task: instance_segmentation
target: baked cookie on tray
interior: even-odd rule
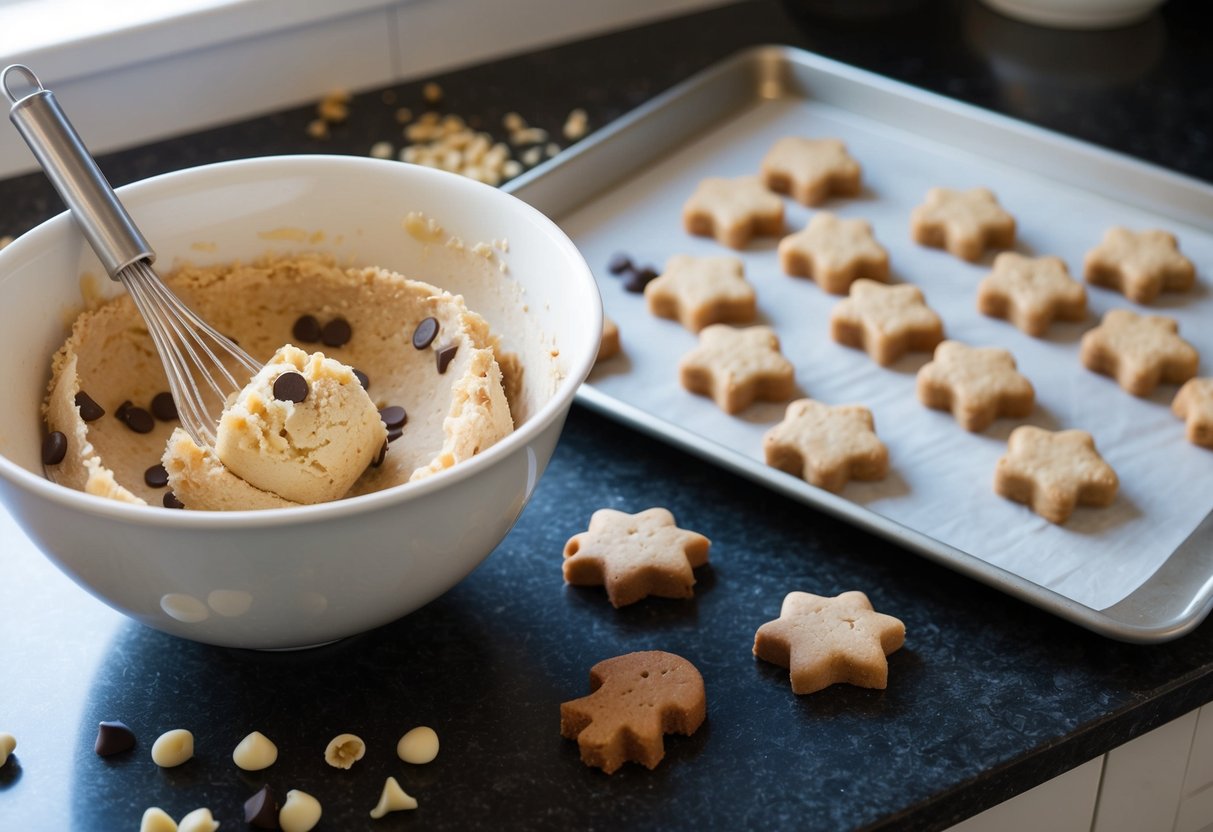
[[[996,464],[994,487],[996,493],[1013,501],[1027,504],[1033,511],[1054,524],[1064,524],[1077,506],[1106,507],[1114,501],[1119,483],[1115,472],[1098,453],[1092,435],[1082,430],[1049,431],[1033,426],[1024,425],[1017,428],[1010,434],[1007,453]]]
[[[1172,402],[1172,412],[1186,423],[1186,437],[1191,443],[1213,449],[1213,378],[1192,378],[1180,388]]]
[[[744,265],[739,258],[731,256],[698,257],[686,255],[676,255],[668,259],[663,273],[645,287],[644,293],[649,311],[660,317],[676,320],[693,333],[713,323],[750,323],[757,313],[755,290],[744,277]]]
[[[687,232],[696,235],[713,237],[722,244],[735,249],[744,249],[753,237],[778,236],[784,233],[784,205],[780,198],[766,188],[757,176],[743,176],[731,179],[715,177],[702,180],[683,208],[683,222]]]
[[[699,345],[681,360],[679,365],[680,383],[690,392],[711,397],[725,413],[736,414],[757,400],[782,401],[789,399],[795,392],[794,367],[781,352],[779,339],[772,328],[762,325],[743,328],[737,328],[724,324],[712,324],[699,332]]]
[[[1042,337],[1054,320],[1081,322],[1087,316],[1087,296],[1085,286],[1070,276],[1065,263],[1061,258],[1050,256],[1031,258],[1012,252],[1002,252],[996,256],[991,273],[978,285],[977,308],[983,315],[1007,320],[1022,331],[1034,337]]]
[[[798,137],[786,137],[777,141],[761,162],[761,177],[769,190],[790,195],[797,201],[808,206],[818,205],[833,195],[854,196],[860,192],[861,166],[849,154],[843,141],[832,138],[813,139]]]
[[[849,297],[839,302],[833,309],[830,319],[831,338],[840,344],[864,350],[880,366],[889,366],[908,351],[932,351],[943,339],[943,324],[940,316],[927,306],[922,291],[911,284],[887,285],[867,279],[858,279],[851,285]]]
[[[1016,229],[1015,218],[1001,207],[992,191],[981,187],[963,190],[936,187],[929,190],[924,203],[914,209],[911,215],[911,237],[920,244],[944,249],[958,258],[972,262],[978,261],[987,248],[1009,248],[1014,244]]]
[[[1101,243],[1087,253],[1084,260],[1084,277],[1088,283],[1118,291],[1137,304],[1149,304],[1162,292],[1181,292],[1190,290],[1195,283],[1195,268],[1192,262],[1180,253],[1177,240],[1173,234],[1162,230],[1146,230],[1137,232],[1121,227],[1113,227],[1106,232]]]
[[[995,347],[971,347],[956,341],[944,341],[936,347],[933,359],[919,370],[916,381],[917,394],[920,401],[929,408],[950,411],[961,426],[970,432],[980,432],[1001,417],[1021,418],[1029,415],[1034,407],[1035,393],[1031,382],[1018,371],[1012,354],[1007,350]]]
[[[763,453],[768,465],[799,477],[813,485],[835,493],[841,492],[850,479],[873,481],[883,479],[888,472],[888,450],[875,433],[874,420],[870,410],[859,405],[829,405],[808,399],[800,399],[789,404],[783,421],[768,430],[763,439]]]
[[[843,219],[829,212],[823,211],[814,215],[805,229],[783,238],[779,243],[778,251],[781,267],[785,274],[812,278],[824,291],[845,296],[854,280],[861,278],[887,282],[889,277],[889,259],[887,251],[875,240],[870,223],[862,219]]]
[[[1107,311],[1099,325],[1084,334],[1080,348],[1080,361],[1089,370],[1113,377],[1124,390],[1138,397],[1148,396],[1161,382],[1181,384],[1196,376],[1199,362],[1197,349],[1178,335],[1178,323],[1170,317],[1138,314],[1122,308]]]

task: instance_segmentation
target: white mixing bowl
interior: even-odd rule
[[[58,567],[93,595],[139,622],[186,638],[219,645],[256,648],[290,648],[324,643],[390,622],[439,596],[473,570],[501,541],[524,507],[549,459],[576,391],[591,367],[599,345],[603,313],[594,278],[576,248],[552,222],[523,202],[501,191],[452,174],[400,163],[355,157],[295,156],[236,161],[170,173],[119,189],[119,195],[157,252],[157,266],[166,271],[177,258],[201,264],[254,258],[269,252],[320,251],[361,264],[383,266],[465,296],[469,307],[483,314],[508,349],[525,356],[558,352],[553,369],[528,364],[524,376],[529,403],[514,433],[483,453],[427,480],[332,503],[289,509],[223,513],[181,511],[121,504],[58,486],[42,476],[40,405],[48,382],[50,357],[66,336],[73,314],[82,307],[80,275],[91,274],[104,294],[118,293],[67,214],[50,219],[0,251],[0,366],[6,389],[0,415],[0,497],[22,528]],[[501,283],[474,281],[401,228],[405,215],[421,211],[466,243],[509,241]],[[515,303],[510,288],[524,291],[525,306]]]

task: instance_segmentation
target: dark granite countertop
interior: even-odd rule
[[[144,807],[159,804],[175,817],[207,805],[227,829],[244,828],[240,804],[263,783],[315,793],[325,806],[321,829],[686,828],[940,829],[1032,787],[1213,699],[1213,621],[1174,643],[1142,647],[1108,641],[580,408],[574,408],[550,467],[515,529],[478,571],[448,594],[402,621],[327,648],[268,655],[202,646],[141,628],[94,601],[16,538],[0,542],[0,729],[18,735],[17,755],[0,771],[0,829],[136,829]],[[1201,0],[1174,0],[1143,25],[1111,32],[1078,34],[1040,30],[1007,21],[970,1],[747,3],[445,74],[446,107],[493,128],[510,109],[555,132],[575,105],[600,126],[695,71],[749,44],[772,42],[799,46],[1213,181],[1213,65],[1203,37],[1213,13]],[[653,772],[629,765],[609,778],[578,763],[576,745],[558,736],[558,704],[587,692],[588,666],[611,655],[654,647],[689,657],[705,675],[709,719],[695,736],[667,738],[667,759]],[[785,673],[749,655],[754,632],[793,587],[829,594],[857,588],[907,624],[907,646],[890,658],[891,685],[885,692],[838,686],[805,698],[791,695]],[[559,568],[561,546],[600,506],[636,510],[667,505],[682,525],[710,536],[714,548],[691,601],[649,600],[616,612],[599,590],[564,587]],[[107,156],[100,161],[115,185],[186,166],[246,156],[314,151],[364,153],[374,141],[398,135],[392,112],[377,89],[355,97],[351,119],[323,143],[306,137],[311,108],[291,110]],[[60,208],[39,175],[0,181],[0,234],[18,234]],[[197,736],[198,758],[179,769],[158,771],[147,756],[151,740],[171,727],[189,727]],[[434,764],[413,768],[395,760],[394,741],[417,723],[435,726],[444,746]],[[262,774],[243,774],[230,763],[231,748],[254,729],[279,743],[280,761]],[[140,751],[102,761],[91,750],[98,720],[123,719],[141,739]],[[368,739],[369,755],[350,772],[331,770],[320,758],[327,739],[346,730]],[[373,823],[367,816],[387,775],[396,776],[422,807]],[[420,102],[420,83],[393,87],[398,105]],[[849,7],[849,20],[828,14]]]

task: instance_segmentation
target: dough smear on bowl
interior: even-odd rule
[[[462,297],[378,267],[341,268],[322,256],[298,256],[205,267],[182,267],[165,280],[200,315],[268,367],[229,405],[220,428],[219,453],[196,445],[175,419],[156,418],[139,433],[129,408],[158,411],[150,402],[169,388],[158,355],[134,304],[124,294],[78,315],[70,336],[52,359],[52,378],[42,412],[49,430],[65,434],[68,452],[61,463],[47,466],[48,476],[58,483],[113,500],[161,505],[168,490],[189,509],[226,510],[277,508],[372,492],[432,475],[491,447],[515,427],[505,391],[519,388],[520,362],[505,352],[483,318],[466,307]],[[322,327],[339,319],[348,323],[348,338],[337,345],[297,343],[296,322],[309,315]],[[298,372],[316,396],[311,405],[274,398],[272,384],[285,372]],[[366,396],[391,424],[371,420],[361,392],[351,389],[354,368],[367,379]],[[162,462],[169,486],[158,486],[150,470]],[[415,330],[429,318],[434,337],[414,339]],[[82,418],[81,392],[106,412],[98,418],[85,403]],[[292,470],[302,471],[285,481],[267,469]],[[259,466],[257,457],[277,456],[282,464]],[[324,415],[315,409],[323,400],[334,412]],[[341,479],[358,472],[348,490]],[[384,431],[389,441],[381,461]]]

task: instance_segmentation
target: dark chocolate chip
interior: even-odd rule
[[[150,407],[151,411],[156,418],[162,421],[172,421],[178,419],[178,411],[171,393],[166,391],[157,394],[151,399]]]
[[[354,374],[363,388],[365,390],[369,389],[370,381],[368,376],[363,372],[355,368],[351,368]]]
[[[273,394],[276,399],[282,401],[290,401],[296,403],[300,403],[307,399],[309,389],[306,379],[300,374],[296,372],[286,372],[277,377],[273,385]]]
[[[407,423],[407,415],[405,409],[400,406],[388,406],[379,411],[380,416],[386,427],[389,429],[401,428]]]
[[[457,349],[457,345],[453,344],[439,349],[436,354],[437,369],[439,374],[444,374],[455,356]]]
[[[317,318],[312,315],[302,315],[294,324],[292,330],[292,335],[295,340],[302,343],[314,343],[320,340],[321,334],[321,326]]]
[[[95,743],[95,751],[98,756],[107,757],[129,750],[135,746],[136,738],[130,728],[120,721],[101,721],[99,725],[97,737]]]
[[[128,400],[120,405],[115,412],[115,416],[134,432],[142,434],[150,433],[154,428],[155,422],[150,412],[142,408],[135,406]]]
[[[403,432],[403,428],[395,428],[387,430],[387,440],[389,443],[394,441],[402,436]]]
[[[636,293],[643,293],[647,285],[658,276],[658,272],[651,267],[646,266],[640,269],[634,270],[631,275],[624,283],[624,289],[629,292]]]
[[[65,434],[59,431],[51,431],[42,442],[41,453],[43,465],[57,465],[64,459],[67,449],[67,440]]]
[[[147,486],[151,488],[163,488],[167,486],[169,481],[168,473],[163,465],[159,463],[148,468],[144,474],[144,479]]]
[[[84,391],[79,391],[75,397],[75,403],[78,409],[82,420],[86,422],[91,422],[100,418],[105,415],[105,410],[98,404]]]
[[[439,326],[438,321],[432,317],[427,317],[418,324],[412,336],[412,344],[416,349],[421,350],[428,348],[438,334]]]
[[[321,331],[321,340],[327,347],[340,347],[348,343],[352,335],[352,328],[348,321],[342,317],[338,317],[331,320],[324,325]]]
[[[381,466],[385,460],[388,448],[388,442],[385,440],[375,458],[371,463],[371,467],[377,468]]]
[[[184,509],[185,507],[183,503],[179,500],[173,492],[167,491],[162,500],[164,507],[172,509]]]
[[[620,275],[624,272],[632,269],[632,262],[629,256],[622,251],[613,255],[608,263],[608,271],[614,275]]]
[[[279,805],[270,787],[266,785],[260,790],[245,801],[244,806],[245,823],[255,828],[275,830],[280,828],[278,819]]]

